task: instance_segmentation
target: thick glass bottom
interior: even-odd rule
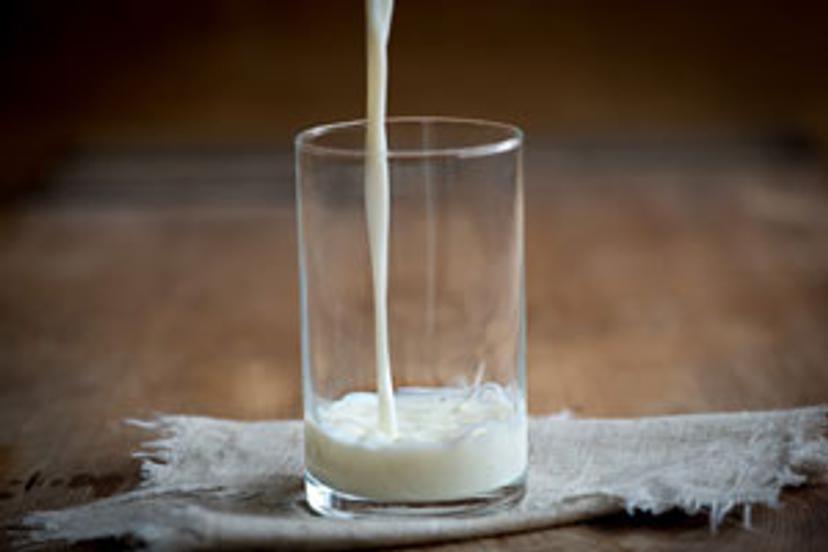
[[[484,515],[504,510],[520,502],[526,491],[526,478],[522,477],[514,482],[481,494],[457,499],[428,502],[397,502],[383,501],[343,493],[324,484],[306,470],[305,481],[306,500],[311,510],[319,514],[330,517],[349,519],[357,517],[384,516],[427,517],[427,516],[460,517]]]

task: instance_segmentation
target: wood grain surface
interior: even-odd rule
[[[216,152],[212,155],[140,152],[81,156],[59,168],[43,191],[1,212],[0,232],[0,520],[13,527],[26,511],[77,504],[129,489],[138,482],[138,464],[129,454],[144,435],[123,425],[124,418],[172,412],[250,419],[298,417],[301,409],[296,255],[289,155],[264,152]],[[527,201],[530,410],[537,415],[569,408],[580,416],[625,416],[790,407],[828,402],[828,189],[820,163],[764,147],[646,147],[620,151],[539,144],[529,154]],[[743,530],[735,517],[713,536],[704,517],[621,515],[565,528],[432,547],[437,550],[825,550],[828,546],[828,489],[817,487],[786,492],[780,510],[758,509],[752,530]],[[0,536],[0,548],[10,544],[9,536]]]

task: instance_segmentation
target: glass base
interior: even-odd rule
[[[306,470],[304,479],[307,505],[316,513],[329,517],[348,519],[359,517],[382,516],[427,517],[431,516],[458,517],[484,515],[507,509],[520,502],[526,491],[526,478],[522,477],[514,482],[490,491],[466,498],[431,502],[393,502],[356,496],[338,491],[321,482]]]

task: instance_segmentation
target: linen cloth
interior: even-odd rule
[[[134,491],[69,509],[31,514],[23,522],[32,529],[25,535],[26,542],[75,541],[112,537],[133,539],[154,550],[239,549],[259,548],[319,550],[415,544],[487,536],[565,524],[623,510],[659,513],[677,507],[689,513],[708,511],[714,528],[733,508],[741,507],[747,524],[752,505],[778,505],[781,488],[825,480],[828,473],[827,406],[765,412],[685,415],[634,419],[573,419],[566,414],[533,418],[530,424],[530,464],[527,496],[517,507],[491,515],[462,518],[332,520],[312,515],[304,504],[302,486],[302,423],[298,421],[241,422],[189,416],[161,416],[154,420],[132,422],[158,435],[135,454],[142,459],[142,485]]]

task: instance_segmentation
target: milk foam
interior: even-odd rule
[[[525,473],[527,462],[527,427],[522,398],[513,396],[497,384],[487,383],[473,390],[453,388],[403,388],[396,393],[398,436],[392,437],[378,427],[378,398],[375,393],[363,392],[351,393],[336,401],[319,405],[317,420],[305,420],[306,466],[314,478],[342,492],[373,499],[404,501],[432,501],[458,499],[481,494],[519,481]]]

